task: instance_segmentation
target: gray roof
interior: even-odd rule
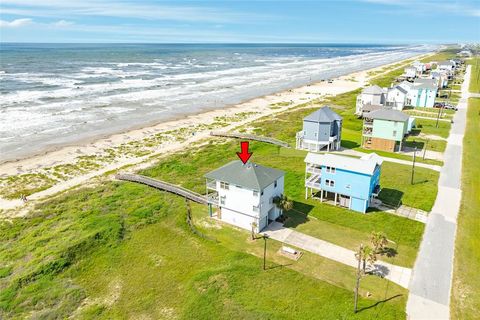
[[[308,121],[319,122],[332,122],[336,120],[342,121],[342,117],[336,113],[329,107],[328,106],[324,106],[304,118],[304,120]]]
[[[404,122],[408,120],[409,116],[402,112],[396,110],[388,109],[379,109],[381,110],[376,110],[369,113],[368,114],[368,118],[375,119],[383,120],[398,121]]]
[[[206,174],[205,177],[207,178],[221,181],[236,185],[253,190],[262,190],[276,181],[276,180],[285,175],[284,171],[271,168],[248,162],[244,165],[240,160],[235,160],[221,167]]]
[[[439,65],[446,65],[455,66],[455,64],[451,61],[445,60],[447,61],[440,61],[436,64]]]
[[[388,89],[389,91],[392,90],[396,89],[405,94],[407,93],[407,90],[402,87],[403,86],[397,85]]]
[[[384,92],[382,88],[377,85],[375,85],[367,87],[362,90],[362,94],[382,94]]]
[[[414,82],[414,87],[417,88],[423,88],[427,89],[434,90],[438,89],[437,83],[435,79],[416,79]]]
[[[383,105],[377,105],[369,104],[370,103],[363,105],[362,110],[362,111],[366,113],[381,109],[383,108]]]

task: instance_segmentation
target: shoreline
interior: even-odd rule
[[[428,54],[428,52],[374,67],[370,67],[368,62],[366,66],[355,67],[347,73],[340,73],[338,76],[313,80],[308,81],[301,84],[290,83],[281,89],[277,88],[273,88],[267,89],[265,94],[255,95],[233,102],[227,103],[223,103],[219,106],[210,104],[196,107],[197,109],[193,111],[188,110],[178,111],[159,117],[154,120],[144,119],[144,121],[121,125],[108,124],[102,128],[98,128],[89,132],[77,132],[77,138],[66,137],[58,139],[53,139],[37,145],[35,143],[14,149],[10,152],[4,151],[4,158],[0,157],[0,166],[11,162],[13,163],[32,158],[41,157],[65,148],[77,146],[83,147],[94,142],[107,139],[112,136],[119,134],[125,134],[132,131],[156,126],[161,123],[168,123],[216,110],[225,110],[248,103],[253,100],[266,97],[271,96],[291,90],[313,85],[317,85],[330,79],[336,79],[368,70],[374,70],[378,68],[383,68],[387,66]],[[2,173],[0,168],[0,178]]]
[[[152,147],[153,151],[145,155],[125,155],[120,151],[117,158],[110,162],[102,163],[98,168],[58,181],[49,187],[29,195],[29,200],[37,200],[75,186],[85,181],[109,171],[116,170],[126,166],[138,165],[160,155],[180,150],[184,147],[208,137],[210,132],[218,128],[209,128],[219,118],[225,119],[225,123],[220,128],[227,131],[265,116],[286,111],[301,104],[310,103],[316,100],[358,89],[364,86],[370,78],[369,73],[375,72],[373,78],[390,71],[385,69],[394,65],[403,64],[408,61],[431,55],[430,52],[376,67],[343,75],[333,79],[333,84],[326,81],[315,82],[272,94],[254,98],[242,103],[218,109],[207,110],[184,116],[177,116],[174,120],[164,121],[153,121],[147,125],[143,124],[137,128],[126,130],[113,134],[108,134],[94,140],[89,139],[66,146],[59,146],[26,158],[0,163],[0,178],[4,178],[28,174],[41,174],[43,170],[49,170],[56,166],[69,165],[80,157],[100,157],[107,151],[133,144],[133,150],[147,139],[161,135],[162,137],[176,131],[185,131],[183,136],[176,136],[173,140],[169,138]],[[0,209],[12,209],[23,204],[16,200],[8,200],[0,196]]]

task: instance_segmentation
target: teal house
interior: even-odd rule
[[[309,152],[304,160],[306,164],[305,179],[305,186],[306,198],[310,197],[317,198],[321,201],[344,207],[358,212],[365,213],[370,205],[374,197],[378,196],[380,189],[380,181],[381,167],[383,160],[379,156],[374,153],[368,154],[360,158],[356,158],[332,154],[319,154]]]
[[[364,116],[364,120],[362,134],[362,148],[377,150],[393,152],[397,150],[401,150],[404,137],[407,135],[413,125],[413,123],[408,115],[400,111],[389,109],[380,109],[368,113]]]

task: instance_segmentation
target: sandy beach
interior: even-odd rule
[[[307,104],[322,98],[358,89],[368,84],[369,74],[380,75],[388,70],[388,66],[397,65],[403,61],[397,61],[387,65],[342,76],[330,83],[323,81],[261,97],[231,107],[201,113],[170,121],[155,124],[101,138],[94,141],[83,141],[76,144],[55,149],[27,158],[0,164],[0,189],[2,193],[0,197],[0,210],[13,210],[6,215],[21,215],[25,208],[36,201],[65,190],[85,183],[89,180],[110,171],[130,166],[136,167],[149,165],[151,158],[177,151],[208,137],[211,131],[220,129],[227,131],[270,114],[283,112],[300,104]],[[28,183],[38,188],[28,196],[27,206],[19,199],[6,199],[4,192],[12,187],[12,177],[25,177],[21,179],[14,180],[13,184]],[[417,59],[421,56],[406,60]]]

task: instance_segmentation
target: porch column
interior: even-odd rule
[[[322,188],[320,191],[321,195],[321,199],[320,197],[321,202],[323,202],[323,194],[324,192]]]
[[[337,198],[338,194],[336,192],[335,195],[335,201],[334,199],[335,203],[335,207],[337,204]]]
[[[308,197],[308,187],[306,187],[305,190],[305,199],[309,198]]]

